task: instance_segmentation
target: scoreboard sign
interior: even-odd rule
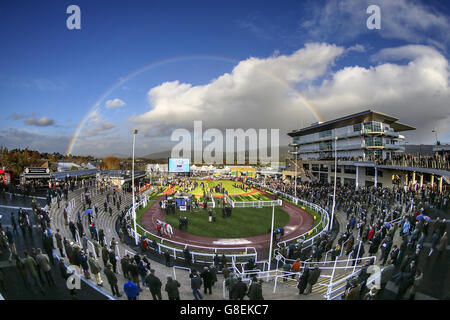
[[[51,176],[51,172],[49,168],[33,167],[27,167],[29,168],[25,168],[23,176],[26,178],[50,178]]]

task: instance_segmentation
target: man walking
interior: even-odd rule
[[[205,266],[203,271],[200,276],[203,279],[204,291],[205,296],[209,290],[209,294],[212,294],[212,275],[208,267],[206,266]]]
[[[162,283],[159,278],[155,276],[155,270],[151,268],[150,273],[146,278],[145,281],[146,284],[149,288],[151,295],[152,293],[153,300],[162,300],[161,290],[162,284]]]
[[[249,299],[252,300],[264,300],[262,292],[262,282],[261,278],[258,282],[258,279],[255,277],[252,278],[252,283],[249,288],[248,295]]]
[[[89,255],[88,262],[90,269],[96,280],[98,286],[103,286],[103,281],[102,281],[100,273],[102,269],[101,268],[98,262],[95,258],[92,252],[90,252]]]
[[[109,284],[110,284],[113,296],[121,297],[117,284],[118,281],[116,276],[112,269],[112,265],[110,264],[108,264],[104,272],[107,278]]]
[[[312,270],[310,270],[309,274],[306,288],[304,294],[308,294],[311,293],[312,289],[312,285],[313,287],[317,282],[320,275],[321,271],[317,265],[317,263]]]
[[[60,231],[61,230],[57,229],[55,235],[55,237],[58,250],[59,249],[61,257],[65,257],[63,250],[64,247],[63,242],[63,238],[60,233]]]
[[[234,284],[232,291],[233,292],[232,295],[233,300],[244,300],[244,298],[247,293],[247,285],[243,282],[241,277],[238,277],[238,281]]]
[[[46,294],[39,280],[38,270],[37,272],[38,265],[33,257],[29,256],[29,255],[25,250],[24,254],[24,258],[22,262],[28,272],[30,278],[32,278],[36,285],[40,290],[42,294]]]
[[[130,300],[137,300],[137,296],[138,297],[140,292],[139,291],[138,286],[134,283],[130,281],[129,281],[124,284],[124,291],[129,301]]]
[[[202,296],[200,291],[202,283],[202,280],[196,271],[194,269],[193,274],[193,275],[191,279],[191,288],[193,291],[193,295],[195,300],[203,300],[203,296]]]
[[[50,261],[47,255],[43,254],[41,249],[39,247],[37,250],[36,261],[40,268],[42,270],[49,285],[49,286],[53,286],[56,284],[55,283],[51,274],[51,270]]]
[[[180,284],[177,280],[173,280],[171,276],[169,274],[167,277],[167,282],[165,286],[165,291],[167,292],[169,301],[170,300],[180,300],[180,296],[179,291]]]

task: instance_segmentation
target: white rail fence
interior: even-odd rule
[[[257,261],[257,250],[253,247],[210,247],[187,244],[182,242],[174,241],[160,236],[150,231],[145,229],[137,223],[136,225],[137,231],[136,234],[132,226],[133,214],[133,209],[131,206],[125,216],[129,223],[128,232],[130,236],[134,238],[137,237],[139,242],[140,242],[142,236],[154,238],[156,245],[153,249],[160,254],[167,250],[170,253],[171,257],[179,259],[184,259],[184,249],[187,248],[200,250],[190,252],[192,262],[205,263],[211,264],[217,252],[225,255],[229,261],[229,259],[236,259],[248,261],[248,259],[253,258]],[[149,197],[145,195],[135,206],[136,210],[141,207],[146,207],[148,203]],[[200,252],[203,250],[207,252]]]

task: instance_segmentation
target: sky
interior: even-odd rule
[[[0,125],[0,145],[10,148],[28,148],[41,151],[101,156],[113,155],[130,156],[132,151],[132,129],[138,129],[136,155],[142,156],[171,149],[174,143],[170,138],[174,130],[181,128],[192,130],[194,121],[203,121],[203,129],[280,129],[280,145],[289,143],[288,132],[322,121],[370,109],[386,113],[418,129],[404,133],[408,144],[433,144],[436,140],[433,129],[441,142],[450,142],[450,90],[449,83],[450,9],[447,1],[370,0],[242,1],[128,1],[1,0],[0,5],[0,105],[3,115]],[[380,29],[369,29],[366,23],[371,14],[366,12],[370,4],[380,7]],[[73,14],[66,11],[71,4],[80,7],[80,29],[68,29],[66,21]]]

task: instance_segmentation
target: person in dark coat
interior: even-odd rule
[[[58,250],[59,248],[60,255],[61,257],[65,257],[63,249],[64,249],[64,245],[63,238],[60,233],[60,231],[58,228],[56,234],[55,232],[55,237],[57,245]]]
[[[171,267],[171,259],[170,252],[167,250],[164,252],[165,264],[167,267]]]
[[[66,265],[65,266],[64,258],[61,257],[59,261],[59,266],[60,274],[63,280],[67,283],[67,281],[71,275],[73,273],[69,272],[69,271]],[[69,289],[70,295],[71,293],[72,298],[74,298],[76,294],[76,291],[74,287],[73,289]]]
[[[129,257],[130,256],[126,255],[125,256],[124,255],[120,261],[121,265],[121,267],[124,277],[128,280],[132,279],[131,278],[129,272]]]
[[[221,269],[223,269],[227,264],[227,259],[225,255],[226,254],[222,254],[221,261]]]
[[[151,268],[150,272],[145,279],[146,284],[149,288],[151,295],[152,293],[153,300],[162,300],[161,290],[162,284],[162,283],[159,278],[155,276],[155,270]]]
[[[69,224],[69,228],[72,235],[72,237],[75,241],[76,239],[76,227],[73,221],[70,221]]]
[[[345,300],[359,300],[360,296],[360,290],[361,288],[357,280],[355,279],[353,279],[350,281],[350,285],[345,292]]]
[[[238,277],[238,281],[234,284],[232,291],[232,296],[233,300],[244,300],[244,298],[247,293],[247,285],[243,282],[241,277]]]
[[[138,286],[139,291],[141,291],[141,287],[140,285],[141,281],[139,281],[139,273],[137,263],[136,265],[135,261],[131,260],[132,262],[128,264],[128,268],[129,274],[130,277],[132,282],[136,283]]]
[[[248,296],[250,300],[264,300],[262,292],[262,280],[260,280],[258,281],[256,277],[253,277],[252,279],[252,283],[249,288],[248,292]]]
[[[212,278],[212,285],[214,288],[214,284],[218,281],[217,276],[217,271],[215,266],[213,265],[211,265],[210,268],[210,270]]]
[[[112,249],[108,250],[109,264],[110,262],[113,268],[114,273],[118,273],[117,270],[117,262],[115,253]]]
[[[165,286],[165,290],[167,293],[169,301],[170,300],[180,300],[180,296],[178,288],[180,287],[180,283],[176,280],[173,280],[171,276],[167,276],[167,282]]]
[[[82,268],[86,279],[90,279],[90,275],[89,270],[88,260],[86,256],[84,251],[81,251],[79,255],[78,254],[78,258],[79,264],[80,264]]]
[[[101,246],[104,246],[105,242],[104,244],[105,236],[104,231],[103,229],[99,229],[98,234],[99,242]]]
[[[139,274],[141,277],[143,286],[145,286],[145,281],[148,274],[148,269],[149,271],[150,267],[145,261],[140,259],[139,263],[137,265],[138,270]]]
[[[316,266],[315,264],[314,269],[310,270],[310,273],[308,277],[307,286],[304,293],[307,294],[311,293],[312,289],[312,288],[317,282],[320,276],[321,272],[321,271],[317,265]]]
[[[222,274],[224,279],[227,279],[231,271],[229,270],[227,266],[225,266],[222,270]]]
[[[190,252],[188,248],[185,248],[183,251],[185,262],[185,263],[188,268],[191,264],[191,258],[192,260]]]
[[[206,296],[207,292],[208,290],[210,295],[211,293],[212,295],[212,290],[213,278],[211,272],[209,268],[205,266],[204,269],[200,275],[203,280],[204,288],[204,293]]]
[[[191,288],[193,292],[194,299],[197,300],[203,300],[203,296],[201,294],[201,290],[202,280],[198,274],[195,270],[193,270],[190,276],[191,278]]]
[[[113,296],[121,297],[121,295],[119,292],[118,286],[117,285],[118,281],[116,276],[112,269],[112,265],[110,264],[108,264],[104,272],[106,277],[107,277],[107,280],[111,287],[111,289]]]
[[[303,272],[299,278],[297,287],[299,290],[299,294],[303,294],[308,282],[308,280],[310,269],[307,267],[305,267]]]
[[[387,236],[383,241],[381,244],[381,251],[380,260],[383,259],[382,265],[385,265],[389,256],[389,254],[391,251],[391,250],[393,243],[392,238],[389,236]]]
[[[77,224],[78,235],[80,236],[84,233],[84,229],[83,225],[81,221],[78,221]]]
[[[105,268],[108,263],[109,258],[109,254],[108,250],[106,246],[104,246],[102,247],[101,256]]]
[[[411,285],[413,285],[414,281],[414,277],[412,273],[408,271],[409,272],[403,272],[400,276],[399,281],[398,279],[399,285],[398,292],[395,299],[397,300],[401,300]]]

